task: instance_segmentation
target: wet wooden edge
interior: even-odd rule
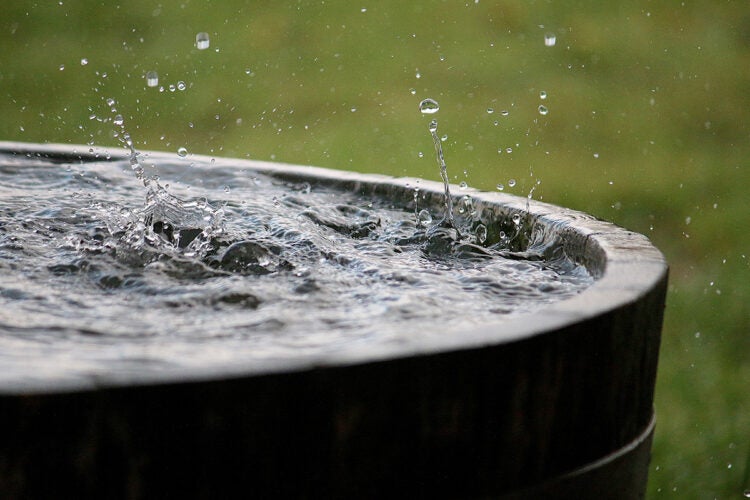
[[[35,381],[0,387],[0,393],[63,392],[139,384],[144,385],[174,382],[202,381],[232,377],[243,377],[369,363],[385,360],[471,349],[513,342],[549,333],[637,302],[667,280],[668,266],[662,253],[644,236],[581,212],[534,200],[499,192],[483,192],[471,188],[460,190],[458,186],[451,185],[455,198],[469,194],[477,207],[492,207],[508,215],[519,213],[548,228],[564,232],[565,250],[581,252],[574,256],[597,278],[593,285],[574,297],[551,304],[531,313],[468,329],[459,328],[448,334],[415,340],[405,339],[397,344],[354,346],[332,353],[241,364],[201,368],[181,368],[144,376],[134,374],[55,380],[55,388]],[[421,179],[360,173],[281,163],[190,154],[189,161],[209,165],[246,168],[272,177],[320,183],[349,190],[365,190],[375,193],[393,190],[411,194],[417,185],[422,193],[440,196],[444,190],[441,183]],[[20,143],[0,141],[0,153],[64,163],[111,161],[127,161],[129,156],[125,150],[81,145]],[[150,162],[183,160],[177,154],[142,150],[141,155]]]

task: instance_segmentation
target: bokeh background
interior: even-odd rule
[[[746,1],[617,1],[361,0],[271,1],[209,0],[104,2],[97,0],[11,1],[0,3],[0,140],[85,144],[118,147],[106,99],[112,98],[139,148],[269,160],[439,180],[427,126],[429,119],[419,114],[418,103],[427,96],[441,103],[437,117],[451,179],[485,190],[499,189],[539,199],[579,209],[649,236],[668,258],[671,273],[656,399],[658,420],[649,485],[649,498],[741,498],[749,483],[750,431],[750,125],[750,10]],[[210,48],[198,51],[194,41],[198,31],[210,34]],[[146,72],[157,71],[160,86],[147,87]]]

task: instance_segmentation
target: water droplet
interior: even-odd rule
[[[746,498],[750,498],[750,487],[743,492],[743,496]]]
[[[548,107],[547,109],[544,105],[540,105],[538,109],[539,113],[542,115],[547,115],[548,113]]]
[[[556,35],[553,33],[549,32],[544,35],[544,42],[545,46],[550,47],[551,47],[555,46],[556,42]]]
[[[502,183],[498,183],[496,186],[497,190],[502,191],[504,190],[504,185]]]
[[[445,135],[441,136],[441,142],[445,142],[448,138],[448,135],[447,134],[443,134]]]
[[[600,158],[599,157],[599,153],[594,153],[593,156],[596,159]]]
[[[423,208],[418,214],[418,225],[424,227],[428,226],[434,221],[429,211]]]
[[[437,130],[438,124],[436,120],[432,120],[429,124],[429,126],[428,127],[430,132],[436,132]]]
[[[184,147],[180,147],[177,151],[178,156],[179,156],[183,158],[187,156],[188,152],[188,150]]]
[[[513,151],[514,150],[510,147],[509,147],[507,148],[506,149],[506,153],[511,154]]]
[[[419,105],[419,109],[422,114],[433,114],[438,112],[439,106],[438,102],[430,98],[428,98],[421,101]]]
[[[415,95],[417,91],[415,88],[412,88],[408,91],[413,95]]]
[[[543,100],[547,98],[547,94],[546,91],[540,91],[539,97]]]
[[[416,79],[420,79],[421,78],[421,74],[418,70],[415,75]]]
[[[420,151],[419,153],[418,151],[418,156],[419,158],[423,158],[424,154],[424,153]]]
[[[494,113],[494,109],[490,107],[491,108],[487,108],[487,110],[486,110],[488,114],[492,114]]]
[[[80,64],[83,66],[87,65],[88,64],[88,60],[87,58],[83,58],[80,60]]]
[[[158,86],[159,79],[158,78],[158,73],[155,71],[148,71],[146,74],[146,82],[148,87],[154,87]]]
[[[512,220],[513,224],[517,226],[520,225],[521,219],[521,218],[520,214],[516,213],[512,215]]]
[[[516,184],[516,180],[511,178],[511,179],[508,180],[508,186],[510,187],[514,187]]]
[[[196,47],[200,50],[204,50],[209,48],[210,43],[209,34],[205,32],[201,32],[196,35],[196,43],[195,41]]]
[[[116,102],[113,98],[107,98],[106,101],[105,101],[108,106],[113,106],[117,103]]]
[[[174,92],[176,89],[175,85],[174,84],[170,84],[169,87],[168,86],[170,92]]]
[[[119,114],[115,116],[113,122],[115,125],[122,126],[124,123],[124,119],[122,115],[120,114]]]
[[[509,111],[505,110],[503,110],[499,113],[503,116],[507,116],[509,115]]]
[[[487,237],[487,228],[483,224],[479,224],[476,229],[476,232],[475,232],[477,239],[480,244],[482,244],[486,241]]]
[[[59,67],[59,70],[62,71],[65,69],[65,65],[63,64],[62,63]]]
[[[182,81],[178,81],[177,85],[177,89],[181,91],[184,91],[186,88],[186,86],[185,82]]]
[[[229,193],[230,191],[230,186],[226,185],[223,188],[224,193]]]
[[[460,181],[459,188],[463,190],[464,190],[468,188],[468,186],[467,182],[463,181],[461,183]]]

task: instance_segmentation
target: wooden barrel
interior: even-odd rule
[[[504,194],[471,192],[477,209],[486,217],[506,217],[519,212],[537,229],[557,233],[566,253],[585,265],[598,280],[583,293],[530,314],[466,329],[422,343],[407,342],[371,349],[361,346],[313,359],[289,359],[244,369],[172,372],[146,377],[101,377],[80,383],[8,384],[0,385],[0,498],[125,498],[212,497],[301,498],[642,498],[645,491],[651,439],[654,427],[653,396],[668,270],[662,254],[643,236],[572,210],[532,201]],[[413,197],[412,180],[249,161],[216,159],[219,164],[236,165],[275,176],[354,189],[369,195],[405,199]],[[86,147],[0,143],[0,151],[77,161],[92,160]],[[443,186],[421,180],[420,189],[438,202]]]

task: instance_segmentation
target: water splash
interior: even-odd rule
[[[437,134],[438,125],[437,120],[432,120],[429,125],[428,128],[432,136],[436,154],[436,158],[439,168],[444,187],[445,198],[444,203],[446,209],[442,225],[446,225],[457,230],[455,223],[452,198],[450,192],[449,183],[449,179],[447,171],[447,166],[444,157],[441,140]]]

